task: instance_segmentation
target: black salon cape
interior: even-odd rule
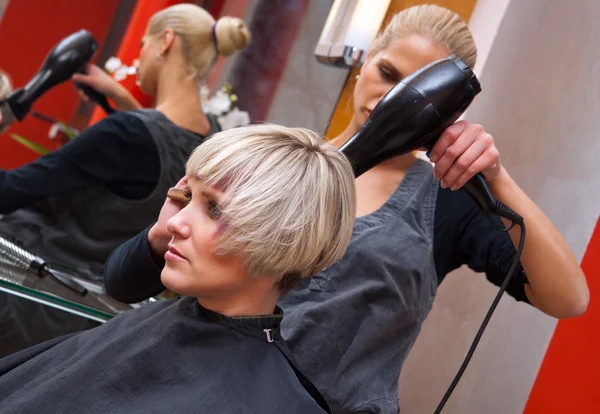
[[[22,351],[0,360],[0,413],[229,413],[325,413],[302,384],[280,347],[284,347],[277,332],[281,314],[254,318],[231,318],[203,309],[193,297],[149,304],[122,314],[95,329],[58,338]],[[268,342],[264,329],[269,329],[276,342]]]

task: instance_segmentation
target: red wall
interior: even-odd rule
[[[34,76],[48,52],[59,40],[73,32],[83,28],[91,32],[101,46],[113,20],[119,0],[104,0],[98,1],[76,0],[11,0],[0,24],[0,67],[12,77],[14,87],[22,87]],[[48,147],[55,145],[47,137],[49,124],[29,116],[21,123],[13,124],[0,138],[0,168],[7,169],[14,168],[37,158],[37,154],[25,148],[8,137],[10,133],[16,133]],[[69,121],[74,113],[79,99],[71,83],[66,82],[49,91],[35,103],[33,109],[64,121]]]
[[[600,221],[599,219],[582,261],[582,267],[586,275],[590,291],[590,304],[586,313],[582,317],[570,320],[564,320],[559,322],[549,346],[525,410],[524,414],[596,414],[600,412],[600,303],[596,296],[600,291]]]

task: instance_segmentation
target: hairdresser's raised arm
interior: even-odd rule
[[[89,64],[87,67],[87,74],[82,74],[78,73],[73,75],[73,81],[89,86],[113,101],[119,111],[124,111],[143,108],[142,106],[127,89],[117,82],[98,66]],[[90,100],[83,91],[77,89],[83,99]]]
[[[585,276],[569,247],[559,232],[539,208],[520,188],[501,165],[498,151],[495,146],[493,138],[480,126],[461,121],[448,128],[440,138],[432,150],[430,156],[431,161],[435,163],[434,173],[444,188],[459,189],[469,179],[477,173],[482,172],[494,197],[509,206],[524,218],[527,233],[521,261],[529,282],[525,287],[526,296],[532,304],[545,313],[558,318],[577,317],[586,311],[589,300],[589,292]],[[514,245],[518,245],[520,233],[518,226],[509,232]]]
[[[0,214],[9,214],[18,209],[28,207],[47,198],[94,185],[101,185],[126,178],[127,171],[123,168],[128,164],[121,158],[126,156],[123,150],[131,136],[132,121],[128,114],[121,114],[85,130],[75,139],[63,147],[19,168],[6,171],[0,168]],[[118,131],[124,131],[121,135]]]

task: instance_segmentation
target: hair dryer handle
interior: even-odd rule
[[[496,214],[496,201],[492,195],[482,174],[478,173],[468,181],[462,188],[464,190],[471,196],[479,207],[487,214]]]
[[[64,286],[76,292],[82,296],[85,296],[88,292],[87,288],[86,288],[70,276],[65,274],[59,270],[54,268],[54,266],[46,264],[39,271],[40,277],[48,276]]]
[[[80,89],[94,102],[102,107],[106,114],[111,114],[116,111],[109,103],[107,97],[90,86],[82,84],[78,82],[74,82],[75,86]]]

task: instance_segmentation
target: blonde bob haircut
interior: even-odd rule
[[[352,234],[355,217],[355,192],[353,171],[346,157],[333,146],[324,142],[318,134],[306,129],[265,124],[230,129],[218,133],[197,148],[188,161],[186,171],[188,177],[196,177],[204,184],[224,191],[223,199],[219,202],[222,213],[219,237],[215,254],[219,255],[240,254],[247,272],[254,277],[269,277],[274,279],[281,292],[288,292],[300,279],[309,277],[342,258]]]

